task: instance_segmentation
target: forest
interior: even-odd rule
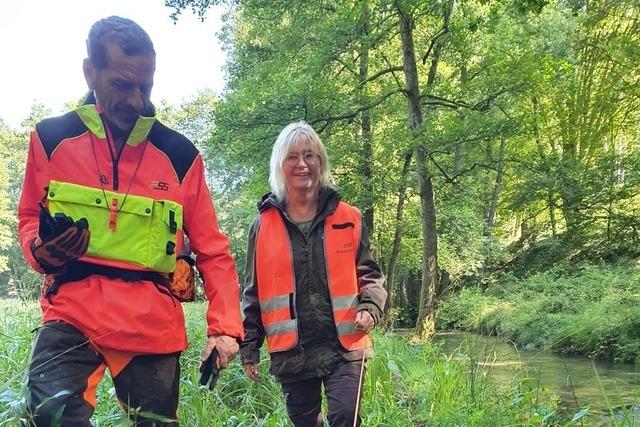
[[[256,204],[267,191],[270,149],[282,127],[303,119],[316,128],[328,151],[333,179],[343,199],[360,208],[371,237],[374,254],[386,275],[387,306],[382,325],[376,329],[377,356],[368,370],[363,406],[363,425],[640,425],[640,379],[635,373],[626,391],[592,382],[600,397],[599,403],[583,400],[574,388],[570,402],[536,380],[536,373],[521,371],[508,380],[496,380],[484,367],[492,356],[487,352],[472,354],[466,344],[447,354],[441,337],[454,330],[470,337],[493,336],[522,352],[548,352],[563,358],[588,358],[599,381],[596,362],[634,368],[640,354],[640,4],[637,0],[166,0],[168,19],[179,20],[182,13],[204,14],[212,5],[225,5],[224,28],[218,35],[227,54],[225,89],[220,93],[201,91],[178,105],[156,104],[160,120],[188,136],[202,152],[222,230],[229,236],[239,272],[244,271],[248,227],[257,214]],[[18,130],[0,120],[0,325],[0,426],[16,419],[20,403],[20,374],[26,367],[31,341],[29,330],[37,326],[41,277],[27,267],[17,243],[17,208],[31,127],[52,113],[37,102]],[[288,425],[276,384],[248,385],[238,363],[230,368],[217,397],[196,389],[196,350],[189,350],[183,362],[183,425]],[[193,343],[202,336],[202,303],[192,303],[186,309]],[[98,410],[99,425],[126,425],[120,413]]]

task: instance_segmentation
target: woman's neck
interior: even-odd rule
[[[312,191],[298,192],[290,192],[287,194],[286,205],[286,209],[287,213],[292,220],[298,222],[302,222],[312,220],[316,214],[318,203],[318,193],[316,189]]]

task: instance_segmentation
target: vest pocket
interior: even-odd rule
[[[52,215],[61,212],[71,217],[74,221],[84,217],[88,220],[91,236],[87,256],[124,262],[155,271],[169,273],[175,268],[175,248],[177,231],[182,229],[182,208],[179,204],[169,201],[157,201],[147,197],[119,193],[51,180],[47,196],[49,209]],[[112,210],[118,211],[114,217]]]

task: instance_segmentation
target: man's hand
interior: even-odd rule
[[[367,310],[362,310],[356,313],[355,323],[356,329],[366,333],[370,332],[375,326],[375,322],[372,316]]]
[[[76,260],[85,254],[88,248],[90,237],[90,233],[87,220],[83,218],[75,222],[70,218],[63,214],[57,214],[52,218],[44,206],[42,206],[40,213],[39,236],[32,242],[32,252],[34,257],[46,272],[58,269],[66,264]]]
[[[226,368],[231,361],[239,351],[239,346],[236,340],[236,338],[224,335],[208,336],[207,342],[201,354],[201,361],[205,362],[215,347],[218,351],[220,363],[220,368]]]
[[[258,363],[253,362],[255,363],[247,363],[243,365],[243,368],[245,373],[247,377],[256,382],[260,381],[261,380],[261,376],[259,375],[258,364]]]

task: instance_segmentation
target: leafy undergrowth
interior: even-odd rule
[[[640,353],[640,267],[633,265],[623,265],[575,266],[571,273],[554,271],[535,274],[523,279],[507,276],[493,285],[484,294],[475,289],[463,289],[459,292],[451,295],[441,304],[438,318],[440,329],[459,329],[507,338],[521,347],[551,348],[556,351],[571,354],[582,354],[597,358],[623,362],[634,362]]]

